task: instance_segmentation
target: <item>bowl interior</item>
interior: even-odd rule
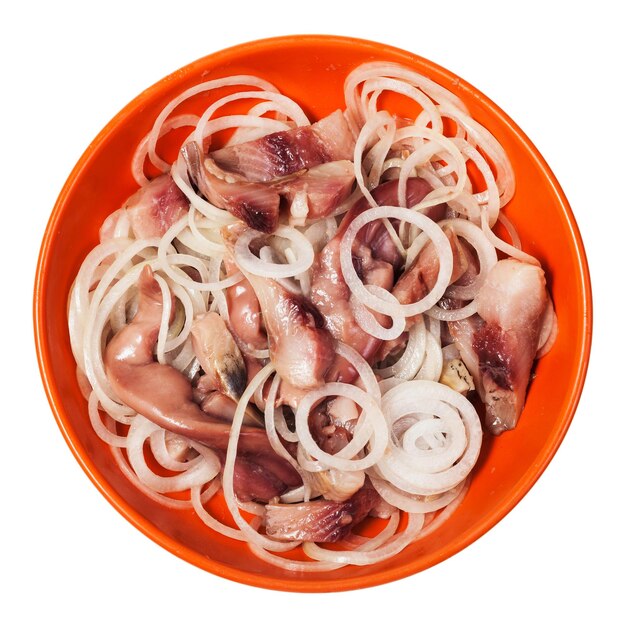
[[[555,178],[532,144],[509,118],[477,90],[449,72],[415,55],[376,43],[338,37],[300,36],[259,41],[229,49],[199,60],[154,85],[126,107],[90,145],[69,178],[55,206],[43,241],[35,289],[35,330],[41,371],[48,396],[61,430],[78,461],[104,495],[128,519],[156,542],[197,566],[230,579],[263,587],[304,591],[328,591],[363,587],[390,581],[427,568],[459,551],[499,521],[531,487],[552,457],[567,430],[580,395],[588,359],[591,330],[590,285],[583,248],[573,216]],[[245,545],[212,532],[190,512],[172,511],[159,506],[132,487],[120,473],[107,446],[94,433],[87,416],[87,407],[77,385],[66,322],[67,295],[83,258],[97,242],[100,223],[136,189],[129,167],[134,150],[166,102],[189,86],[214,77],[237,74],[253,74],[265,78],[302,105],[313,120],[344,106],[343,79],[356,64],[375,59],[402,62],[429,76],[464,99],[474,117],[493,133],[510,156],[517,178],[517,191],[506,212],[516,225],[526,250],[540,259],[547,274],[559,321],[559,335],[553,350],[539,362],[518,428],[495,439],[487,437],[468,495],[451,519],[439,530],[385,563],[360,568],[352,566],[328,573],[299,575],[272,567],[253,557]],[[209,100],[200,98],[187,106],[200,112]],[[212,504],[216,513],[224,512],[219,498]]]

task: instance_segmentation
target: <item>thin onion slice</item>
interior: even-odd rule
[[[437,511],[443,508],[455,500],[464,487],[464,482],[453,488],[435,497],[428,498],[405,492],[395,487],[386,481],[370,474],[370,480],[375,489],[386,502],[405,512],[419,513],[424,514]]]
[[[424,525],[424,515],[409,512],[409,519],[406,529],[397,535],[390,541],[381,547],[371,550],[340,551],[323,548],[314,543],[307,542],[303,543],[303,551],[309,557],[324,561],[344,564],[365,565],[376,563],[389,558],[400,552],[417,538]]]
[[[207,448],[203,449],[201,455],[188,462],[188,469],[173,476],[159,476],[148,467],[144,454],[144,444],[153,432],[160,430],[161,428],[138,414],[131,425],[127,438],[127,451],[129,462],[140,481],[148,487],[159,493],[180,492],[195,486],[202,486],[211,480],[219,473],[220,463],[216,454]]]
[[[482,440],[482,429],[480,420],[473,405],[463,396],[445,385],[432,381],[419,380],[406,382],[393,388],[383,396],[383,412],[392,431],[395,422],[414,413],[417,405],[421,412],[443,417],[442,423],[444,430],[450,428],[453,418],[449,412],[456,412],[462,426],[462,439],[459,446],[454,442],[442,447],[441,451],[448,462],[445,470],[438,464],[434,466],[428,457],[438,455],[439,449],[429,454],[420,454],[417,450],[412,455],[396,444],[390,447],[376,467],[377,472],[390,483],[401,490],[418,495],[427,496],[437,495],[455,487],[467,478],[477,460]],[[455,438],[461,432],[457,427]],[[435,467],[440,468],[430,472]],[[450,446],[454,446],[451,453]]]
[[[402,315],[409,316],[417,315],[429,309],[440,300],[449,284],[452,272],[453,258],[449,242],[445,234],[437,223],[421,213],[400,207],[384,206],[367,210],[355,218],[346,230],[340,245],[340,258],[342,273],[347,284],[355,297],[365,306],[375,311],[392,316]],[[352,246],[358,232],[367,224],[382,218],[393,218],[414,224],[424,231],[433,243],[439,258],[439,270],[437,279],[431,291],[423,298],[416,302],[408,304],[396,304],[376,296],[368,290],[359,277],[354,267],[352,259]]]
[[[271,91],[277,91],[275,87],[270,83],[255,76],[249,75],[240,75],[214,79],[192,86],[170,101],[163,109],[155,121],[151,132],[148,137],[147,143],[148,147],[148,156],[151,162],[163,171],[167,170],[168,164],[156,154],[156,146],[158,138],[161,134],[161,127],[169,116],[181,103],[190,98],[201,93],[224,87],[237,85],[244,86],[256,87],[260,90]]]
[[[386,328],[379,323],[374,316],[358,299],[351,297],[350,300],[356,322],[364,331],[373,337],[386,341],[393,340],[399,337],[404,331],[406,324],[406,318],[399,313],[391,317],[392,323],[390,327]],[[365,285],[365,287],[371,294],[384,300],[398,305],[400,304],[397,299],[389,292],[381,287],[374,285]]]
[[[301,444],[308,454],[315,458],[326,468],[333,468],[345,471],[354,471],[366,469],[378,462],[382,457],[386,448],[389,436],[385,423],[385,419],[378,404],[366,393],[357,387],[343,383],[329,383],[319,388],[311,391],[302,398],[298,405],[295,417],[296,430]],[[353,437],[349,444],[334,455],[329,454],[321,449],[314,440],[308,425],[308,416],[311,409],[320,399],[329,396],[340,396],[349,398],[359,405],[363,410],[355,428]],[[369,450],[362,458],[354,458],[364,447],[369,442]],[[311,471],[317,471],[317,465]]]
[[[287,551],[297,546],[299,542],[284,542],[267,537],[257,532],[241,515],[234,491],[234,474],[235,460],[237,453],[237,447],[243,421],[245,410],[256,389],[265,382],[274,371],[274,365],[268,364],[257,373],[247,387],[240,399],[233,417],[225,461],[224,461],[222,481],[225,501],[234,521],[240,529],[247,541],[262,548],[278,551]]]
[[[295,252],[296,260],[286,264],[280,264],[262,260],[251,252],[249,247],[251,242],[263,234],[249,228],[237,239],[234,249],[234,255],[237,265],[244,271],[254,275],[270,278],[283,278],[294,277],[307,271],[312,265],[315,253],[310,241],[299,231],[295,228],[283,225],[278,227],[273,235],[287,239],[291,242],[291,249]]]
[[[413,379],[421,367],[426,354],[426,349],[427,333],[423,318],[419,316],[415,320],[408,333],[408,340],[403,353],[397,361],[391,365],[385,368],[375,371],[383,380],[392,377],[408,380]]]

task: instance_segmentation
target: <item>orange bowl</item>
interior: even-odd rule
[[[158,82],[126,106],[97,136],[72,171],[56,203],[43,238],[36,277],[34,297],[35,337],[41,376],[56,420],[71,450],[90,479],[115,508],[147,536],[182,559],[219,576],[255,586],[292,591],[334,591],[368,587],[405,577],[434,565],[455,554],[489,530],[515,506],[541,475],[562,441],[575,412],[585,378],[590,351],[592,320],[590,280],[583,244],[573,215],[559,184],[538,151],[513,121],[485,96],[454,74],[414,54],[374,42],[333,36],[302,35],[261,40],[233,47],[202,58]],[[194,513],[163,508],[136,490],[119,471],[106,444],[94,433],[87,415],[87,407],[77,383],[67,327],[67,301],[70,287],[84,257],[98,241],[98,230],[105,217],[120,206],[136,187],[130,171],[133,151],[165,104],[188,87],[211,77],[252,73],[273,82],[281,91],[299,102],[313,120],[343,106],[343,79],[357,64],[375,59],[402,62],[433,79],[464,99],[474,117],[495,135],[509,155],[516,173],[517,189],[505,211],[517,227],[526,251],[543,261],[559,321],[559,336],[551,352],[538,362],[525,407],[517,428],[497,438],[487,437],[467,496],[453,515],[439,530],[387,561],[364,567],[350,566],[328,573],[302,574],[283,571],[258,560],[245,545],[215,533],[202,524]]]

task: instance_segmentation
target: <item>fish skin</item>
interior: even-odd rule
[[[277,539],[320,542],[336,542],[344,538],[350,532],[353,527],[364,519],[380,500],[380,496],[369,486],[364,486],[351,497],[343,502],[337,502],[329,500],[315,500],[299,504],[271,504],[266,506],[265,526],[267,535]]]
[[[545,275],[540,267],[511,259],[505,259],[498,262],[490,271],[476,298],[477,313],[469,319],[448,323],[448,328],[464,362],[472,375],[481,399],[485,406],[485,427],[493,434],[497,435],[516,426],[524,406],[543,322],[544,313],[548,303]]]
[[[277,281],[252,274],[241,270],[253,289],[259,302],[263,323],[267,335],[271,360],[282,379],[294,387],[302,389],[310,389],[324,384],[324,376],[334,358],[335,344],[332,336],[325,325],[325,320],[315,305],[307,298],[302,295],[289,291]],[[241,224],[233,224],[222,229],[222,237],[232,258],[236,241],[246,232],[247,228]]]
[[[353,160],[354,140],[342,112],[338,110],[328,116],[309,126],[303,126],[273,133],[252,141],[226,147],[211,153],[211,157],[220,167],[226,171],[240,175],[250,182],[268,182],[330,161]]]

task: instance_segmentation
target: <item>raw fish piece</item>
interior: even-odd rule
[[[226,299],[229,313],[229,326],[237,343],[244,354],[248,354],[253,351],[267,349],[268,340],[264,329],[259,301],[248,279],[244,277],[241,281],[225,290]],[[238,273],[239,269],[230,256],[226,254],[224,261],[228,277]]]
[[[138,284],[139,294],[138,310],[134,318],[112,338],[105,350],[104,359],[106,373],[114,392],[121,401],[151,421],[169,431],[202,443],[218,451],[226,452],[230,433],[230,423],[210,417],[194,402],[191,382],[180,372],[174,368],[154,361],[153,352],[159,330],[163,305],[162,292],[152,273],[151,267],[146,266],[140,276]],[[247,426],[242,426],[237,453],[245,457],[248,461],[268,470],[258,478],[265,480],[263,489],[259,490],[252,484],[240,495],[264,499],[273,485],[273,496],[279,495],[288,489],[301,483],[300,477],[289,463],[274,452],[264,430]]]
[[[476,298],[477,314],[470,319],[459,322],[449,322],[448,327],[465,363],[473,377],[486,410],[485,420],[487,428],[495,435],[515,427],[524,405],[532,367],[537,351],[544,313],[548,303],[544,271],[539,267],[512,259],[506,259],[498,262],[490,271]]]
[[[214,312],[208,312],[202,316],[195,318],[191,330],[193,350],[203,370],[214,382],[215,388],[236,401],[240,398],[247,384],[246,364],[238,347],[225,323],[219,314]]]
[[[342,160],[322,164],[284,179],[278,180],[272,184],[290,205],[295,200],[305,204],[307,210],[306,219],[319,219],[329,215],[349,196],[355,179],[353,165],[351,161]]]
[[[335,348],[331,333],[325,328],[324,319],[313,303],[303,296],[289,291],[275,280],[258,276],[244,272],[258,299],[266,332],[268,337],[271,360],[282,379],[295,387],[306,389],[317,387],[324,382],[324,376],[334,357]],[[247,228],[239,223],[223,229],[223,237],[227,246],[231,252],[237,239]]]
[[[357,323],[349,300],[351,293],[341,272],[339,251],[342,237],[351,222],[360,214],[369,208],[367,201],[363,199],[356,202],[342,221],[339,231],[317,256],[311,270],[311,298],[324,317],[328,328],[334,337],[353,348],[369,361],[373,360],[383,341],[366,333]],[[365,284],[375,285],[388,290],[392,289],[395,274],[402,264],[402,257],[381,219],[362,227],[355,239],[352,252],[355,269]],[[382,183],[371,192],[378,204],[398,204],[398,183],[396,179]],[[326,379],[350,382],[357,376],[354,368],[341,357],[337,357]],[[407,183],[407,194],[412,204],[419,202],[432,188],[425,180],[411,177]],[[384,325],[388,317],[372,312],[378,322]]]
[[[329,161],[352,160],[354,149],[354,140],[342,112],[338,110],[314,124],[269,134],[256,140],[220,149],[210,154],[211,158],[224,170],[244,176],[249,182],[267,182]]]
[[[182,151],[191,180],[203,196],[213,204],[228,211],[251,227],[262,232],[270,233],[274,231],[278,225],[280,202],[280,197],[276,189],[263,184],[248,182],[240,176],[234,176],[223,171],[210,158],[204,158],[198,145],[194,142],[190,142],[183,146]]]
[[[164,174],[155,178],[136,192],[126,201],[125,205],[132,229],[137,239],[142,239],[156,237],[162,237],[169,228],[186,214],[189,208],[189,201],[175,183],[169,174]]]
[[[380,500],[378,495],[371,487],[367,486],[359,490],[348,500],[341,502],[337,502],[326,500],[316,500],[298,504],[273,504],[266,506],[266,533],[273,538],[291,540],[321,542],[336,542],[345,537],[355,525],[362,521]]]

